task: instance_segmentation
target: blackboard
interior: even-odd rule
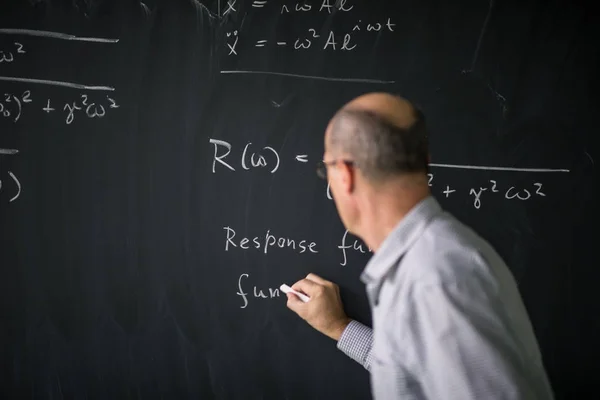
[[[557,398],[576,399],[595,385],[599,324],[597,235],[594,218],[597,150],[590,145],[597,132],[599,49],[593,11],[582,3],[529,1],[316,1],[187,0],[137,1],[2,1],[0,18],[0,341],[2,398],[69,399],[369,399],[369,373],[336,349],[334,342],[316,332],[287,309],[278,287],[314,272],[339,284],[348,315],[370,325],[370,312],[359,276],[370,254],[362,242],[345,231],[314,167],[323,154],[323,133],[329,119],[341,105],[366,91],[395,92],[415,102],[425,113],[430,128],[432,192],[445,207],[491,242],[507,261],[525,298]]]

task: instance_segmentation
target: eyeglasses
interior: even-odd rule
[[[319,161],[317,164],[317,174],[320,178],[324,179],[327,179],[327,167],[335,165],[340,162],[344,163],[345,165],[352,166],[354,165],[354,162],[350,160],[339,160],[335,159],[337,160],[325,161]]]

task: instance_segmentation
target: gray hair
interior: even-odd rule
[[[329,137],[329,141],[332,151],[341,151],[348,154],[365,177],[372,181],[380,181],[406,173],[429,172],[427,132],[424,115],[420,110],[415,109],[415,121],[411,126],[404,128],[394,125],[371,111],[342,109],[334,116]]]

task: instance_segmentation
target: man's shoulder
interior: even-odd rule
[[[406,267],[410,276],[417,282],[425,282],[429,281],[443,283],[455,282],[470,277],[488,277],[493,274],[491,270],[498,267],[504,267],[504,263],[490,244],[470,227],[460,221],[448,212],[443,212],[431,222],[401,262],[402,268]]]
[[[444,211],[435,218],[430,223],[419,238],[415,243],[414,250],[419,253],[425,253],[433,255],[436,257],[457,253],[462,255],[471,257],[476,253],[494,251],[491,245],[473,229],[456,218],[450,213]]]

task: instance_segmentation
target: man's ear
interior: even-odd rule
[[[341,163],[339,167],[340,178],[341,180],[342,186],[345,192],[349,193],[353,193],[356,183],[356,171],[354,167],[345,163]]]

